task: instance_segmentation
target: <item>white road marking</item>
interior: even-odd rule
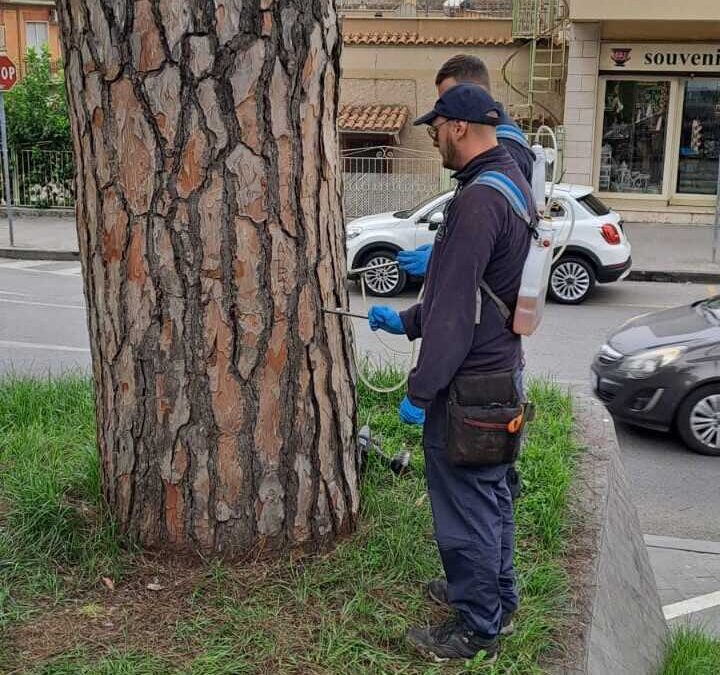
[[[67,345],[45,344],[35,343],[18,341],[0,340],[0,347],[5,347],[23,349],[36,349],[50,351],[61,351],[85,353],[91,353],[89,348],[66,346]]]
[[[22,297],[27,297],[28,294],[24,293],[7,291],[0,290],[0,295],[10,295]]]
[[[720,591],[698,596],[682,601],[664,606],[663,610],[666,621],[682,616],[692,614],[712,608],[720,605]]]
[[[635,304],[614,303],[610,302],[606,303],[587,303],[586,307],[612,309],[619,308],[642,309],[655,309],[659,310],[668,309],[679,306],[678,304],[672,305]]]
[[[0,263],[0,267],[4,269],[14,269],[25,270],[25,269],[37,267],[38,265],[47,264],[47,261],[29,260],[20,260],[18,261],[9,261]]]
[[[61,276],[67,276],[80,275],[82,271],[80,264],[76,263],[71,267],[59,269],[51,270],[44,269],[39,271],[46,273],[53,274]]]
[[[48,303],[37,302],[4,298],[0,298],[0,303],[16,304],[23,305],[37,306],[51,308],[85,310],[85,305],[72,305]]]
[[[23,260],[19,261],[10,261],[0,262],[0,269],[4,269],[36,274],[48,274],[60,276],[80,276],[81,272],[80,263],[69,262],[70,267],[66,267],[61,269],[46,269],[47,264],[57,264],[51,261],[28,261]]]

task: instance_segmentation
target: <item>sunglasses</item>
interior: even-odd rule
[[[427,132],[434,143],[437,140],[439,132],[439,128],[453,120],[448,119],[443,122],[435,126],[431,125],[427,126]]]

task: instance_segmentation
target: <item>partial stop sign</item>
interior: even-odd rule
[[[15,85],[17,78],[17,70],[15,65],[12,60],[5,55],[0,55],[0,136],[2,155],[3,181],[3,200],[8,219],[9,241],[11,247],[14,247],[14,234],[13,221],[12,198],[9,170],[7,139],[6,123],[4,99],[4,93],[10,90]]]
[[[11,59],[5,55],[0,55],[0,91],[8,91],[15,85],[17,78],[17,70],[15,65]]]

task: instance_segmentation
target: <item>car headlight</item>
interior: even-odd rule
[[[351,227],[346,230],[346,240],[350,240],[355,238],[361,234],[362,230],[362,229],[357,227],[353,228]]]
[[[672,363],[681,357],[688,348],[684,346],[675,346],[649,350],[629,357],[619,366],[619,370],[632,378],[640,379],[649,377],[662,368]]]

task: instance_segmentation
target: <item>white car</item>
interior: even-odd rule
[[[554,194],[561,202],[552,208],[553,225],[558,232],[556,240],[561,246],[565,241],[571,225],[570,208],[575,214],[575,225],[563,254],[552,268],[549,289],[549,297],[562,304],[579,304],[589,296],[596,283],[609,283],[625,278],[631,270],[631,246],[623,230],[623,221],[619,214],[606,206],[592,194],[592,187],[560,184],[555,186]],[[378,271],[365,272],[365,281],[368,292],[374,295],[387,297],[401,293],[409,280],[408,276],[396,266],[380,266],[392,261],[400,250],[412,250],[420,246],[433,243],[437,229],[443,221],[444,207],[454,193],[450,191],[430,198],[408,210],[362,217],[349,222],[346,229],[348,277],[355,280],[359,276],[353,269],[378,266]]]

